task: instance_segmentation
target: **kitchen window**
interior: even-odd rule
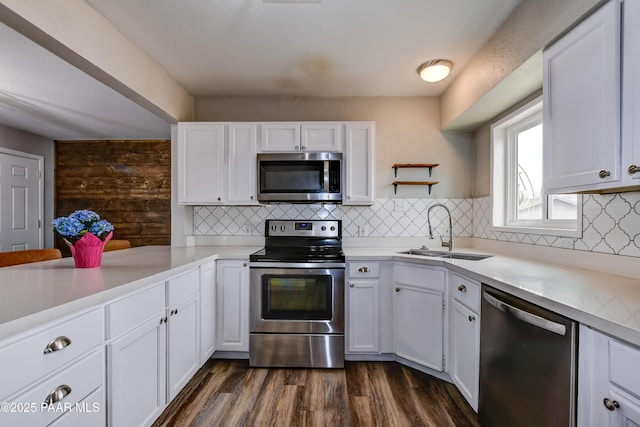
[[[582,197],[574,194],[547,194],[543,188],[543,160],[542,149],[543,139],[542,98],[538,97],[491,125],[492,193],[492,230],[499,231],[575,237],[582,237]]]

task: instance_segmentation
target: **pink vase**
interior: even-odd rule
[[[75,268],[91,268],[100,267],[105,244],[111,239],[113,232],[110,232],[106,237],[104,241],[90,233],[87,233],[73,245],[69,245],[75,264]]]

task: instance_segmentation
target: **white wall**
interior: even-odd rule
[[[54,204],[54,146],[53,141],[42,137],[21,131],[6,126],[0,125],[0,146],[14,150],[44,157],[44,221],[43,225],[44,229],[44,245],[48,248],[53,247],[53,233],[50,224],[53,220]]]

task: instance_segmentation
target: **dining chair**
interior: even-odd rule
[[[105,252],[123,249],[127,249],[132,247],[130,241],[128,240],[113,240],[113,239],[109,241],[105,244],[104,251]]]
[[[60,249],[49,248],[51,249],[34,249],[4,252],[0,252],[0,267],[2,267],[49,260],[58,259],[63,258]]]

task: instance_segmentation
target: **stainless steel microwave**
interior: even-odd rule
[[[323,202],[338,203],[342,201],[342,154],[326,152],[298,152],[294,153],[261,153],[257,154],[258,184],[258,202],[281,202],[302,203]]]

